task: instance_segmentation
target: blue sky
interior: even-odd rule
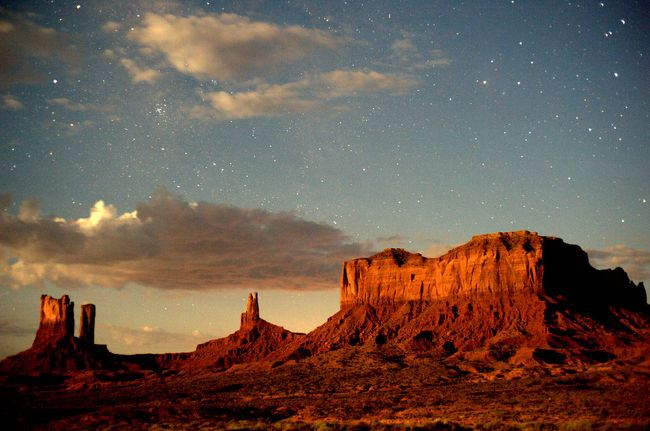
[[[310,331],[337,310],[340,263],[390,246],[435,256],[477,234],[525,229],[562,238],[589,250],[593,265],[624,267],[635,282],[647,280],[650,257],[648,201],[648,11],[645,2],[518,1],[366,2],[351,1],[221,2],[136,1],[32,2],[3,2],[0,11],[0,128],[0,191],[3,195],[0,357],[30,345],[38,317],[38,298],[42,292],[97,304],[98,340],[118,352],[177,351],[236,330],[248,291],[259,290],[262,317],[293,330]]]

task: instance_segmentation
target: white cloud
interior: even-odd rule
[[[120,63],[127,71],[131,77],[132,82],[136,83],[145,82],[150,84],[154,82],[161,77],[161,72],[157,70],[143,66],[138,65],[135,61],[127,58],[120,59]]]
[[[415,86],[418,82],[411,77],[392,73],[381,73],[374,71],[361,71],[338,70],[330,72],[308,76],[298,81],[280,85],[272,85],[260,84],[255,90],[244,92],[228,93],[223,91],[204,94],[204,99],[209,102],[214,117],[225,119],[236,119],[258,117],[269,117],[300,113],[319,112],[331,110],[343,110],[341,106],[326,104],[329,100],[357,96],[364,93],[386,92],[399,94]],[[210,113],[198,107],[193,116],[210,118]]]
[[[142,25],[129,33],[129,38],[141,45],[163,54],[167,61],[177,70],[200,79],[213,79],[234,81],[257,75],[266,75],[277,66],[299,60],[320,48],[332,49],[341,45],[343,41],[323,31],[304,28],[300,26],[284,26],[263,22],[255,22],[246,17],[233,14],[194,16],[183,17],[171,14],[160,15],[153,13],[146,13]]]
[[[303,99],[299,93],[291,90],[288,85],[270,87],[259,91],[253,91],[230,94],[223,91],[209,93],[204,96],[214,110],[217,117],[225,119],[237,119],[257,117],[269,117],[311,112],[326,109],[325,105],[317,100]]]

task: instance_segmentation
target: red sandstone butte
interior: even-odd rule
[[[586,253],[577,246],[567,244],[558,238],[538,235],[534,232],[518,231],[474,236],[469,242],[453,249],[439,258],[428,258],[399,249],[387,249],[373,256],[344,262],[340,290],[340,304],[343,309],[359,304],[381,305],[402,303],[408,301],[429,302],[463,297],[474,298],[487,295],[493,298],[517,296],[521,294],[557,296],[561,295],[579,302],[603,301],[614,304],[645,304],[645,291],[642,285],[636,287],[621,269],[598,271],[591,267]]]
[[[600,270],[591,267],[586,253],[578,246],[564,243],[561,239],[524,231],[474,236],[469,242],[437,258],[428,258],[399,249],[387,249],[371,257],[352,260],[343,264],[340,291],[340,311],[302,340],[284,349],[284,358],[299,357],[319,353],[349,345],[393,343],[405,350],[429,350],[445,355],[473,353],[469,356],[516,361],[596,362],[626,355],[635,355],[648,344],[648,307],[643,284],[635,285],[622,269]]]
[[[73,337],[74,329],[74,305],[67,294],[58,299],[53,298],[47,295],[42,295],[40,307],[40,323],[33,343],[33,347],[37,347],[53,343],[60,339]]]

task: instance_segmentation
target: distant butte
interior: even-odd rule
[[[638,346],[648,349],[648,307],[643,284],[635,285],[622,269],[596,270],[589,263],[587,254],[578,246],[566,244],[559,238],[538,235],[534,232],[519,231],[475,236],[467,243],[451,250],[443,256],[431,259],[399,249],[387,249],[373,256],[344,262],[341,280],[341,310],[320,327],[311,332],[298,348],[313,354],[345,346],[369,343],[392,343],[405,349],[433,351],[445,356],[456,354],[474,358],[514,361],[592,362],[640,352],[627,347],[642,339]]]
[[[555,297],[562,296],[580,304],[602,303],[632,307],[646,302],[644,285],[634,286],[622,269],[599,271],[590,266],[587,254],[577,246],[566,244],[559,238],[538,235],[534,232],[518,231],[474,236],[468,243],[453,249],[441,257],[431,259],[399,249],[387,249],[371,257],[344,262],[341,280],[341,309],[360,304],[378,305],[397,304],[412,301],[428,303],[445,299],[490,297],[509,298],[523,294]]]
[[[80,335],[74,338],[73,304],[66,295],[57,300],[45,295],[41,298],[41,322],[32,348],[0,363],[0,370],[6,373],[65,372],[87,369],[149,369],[157,372],[207,369],[217,371],[239,364],[261,361],[277,364],[346,347],[366,344],[391,345],[402,351],[425,352],[444,358],[452,357],[515,364],[572,364],[605,362],[617,358],[646,357],[650,352],[649,308],[643,284],[635,285],[622,269],[598,270],[590,266],[587,254],[578,246],[564,243],[561,239],[525,231],[474,236],[469,242],[433,259],[399,249],[387,249],[370,257],[343,262],[340,290],[340,311],[309,334],[295,333],[261,319],[257,292],[249,295],[245,313],[241,314],[240,329],[226,337],[199,344],[194,352],[154,355],[113,355],[103,346],[94,345],[95,307],[90,304],[82,306]]]

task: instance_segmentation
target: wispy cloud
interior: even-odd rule
[[[162,75],[160,71],[150,68],[145,66],[139,65],[134,61],[130,59],[126,58],[122,58],[119,63],[126,69],[134,83],[146,82],[147,83],[153,83],[161,77]]]
[[[24,109],[24,104],[14,96],[10,94],[6,94],[1,96],[0,109],[9,110],[20,110]]]
[[[189,203],[159,187],[148,202],[137,203],[135,211],[119,215],[113,206],[100,201],[94,206],[89,217],[70,221],[59,218],[42,218],[37,200],[22,203],[18,217],[3,211],[0,217],[0,275],[15,287],[41,284],[46,280],[66,288],[91,285],[121,288],[133,283],[154,288],[200,290],[245,287],[305,290],[337,287],[341,261],[367,254],[367,245],[351,242],[340,230],[328,225],[305,220],[290,212],[277,213],[204,202]],[[6,209],[12,200],[5,194],[0,200]]]
[[[142,25],[129,32],[129,38],[139,44],[163,55],[169,64],[179,71],[197,78],[235,81],[254,76],[266,75],[276,67],[299,60],[318,49],[332,49],[341,45],[343,41],[327,32],[295,26],[282,26],[266,22],[252,21],[248,18],[234,14],[195,16],[179,16],[171,14],[160,15],[155,13],[145,13]],[[107,24],[107,30],[115,27]]]
[[[73,111],[86,111],[88,108],[88,106],[81,103],[74,102],[67,98],[54,98],[52,99],[48,99],[47,102],[53,104],[58,105],[68,110]]]
[[[637,282],[647,280],[650,275],[650,251],[647,250],[637,249],[624,245],[617,245],[601,250],[590,249],[586,250],[593,265],[599,268],[610,268],[619,267],[623,268],[631,279]]]
[[[404,75],[389,73],[380,73],[372,70],[364,71],[337,70],[330,72],[308,76],[298,81],[280,85],[271,85],[261,84],[253,91],[229,93],[223,91],[206,93],[203,97],[208,102],[212,112],[206,112],[199,108],[199,112],[223,119],[234,119],[258,117],[269,117],[318,111],[339,110],[345,109],[335,104],[327,104],[329,100],[357,96],[364,93],[385,92],[399,94],[415,86],[417,82],[414,78]]]
[[[451,60],[446,56],[442,50],[438,49],[420,50],[413,40],[414,35],[410,34],[405,34],[403,38],[395,40],[391,46],[392,51],[393,63],[408,70],[419,69],[429,69],[451,65]]]

